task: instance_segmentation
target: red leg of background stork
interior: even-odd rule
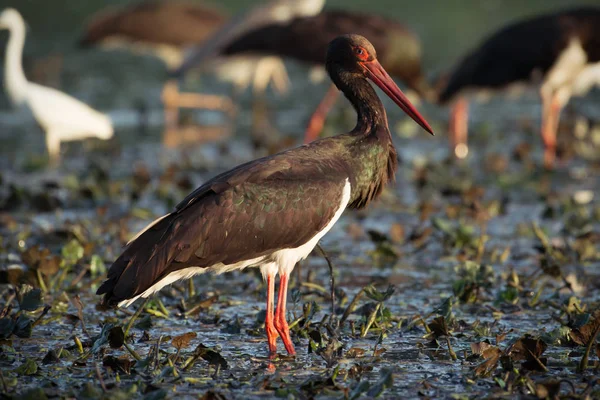
[[[280,284],[279,288],[277,308],[275,316],[275,328],[281,337],[288,354],[292,355],[296,355],[293,343],[292,343],[288,324],[286,318],[286,314],[287,292],[289,276],[288,274],[282,274],[280,277]]]
[[[453,106],[450,117],[449,130],[449,138],[451,149],[450,149],[454,156],[459,159],[464,159],[468,154],[468,102],[465,97],[460,97]]]
[[[556,94],[555,94],[550,97],[543,97],[543,105],[542,128],[541,132],[543,141],[545,147],[544,152],[544,166],[549,169],[553,168],[556,154],[556,137],[558,128],[560,112],[562,108]]]
[[[179,115],[177,103],[178,89],[178,84],[175,80],[171,80],[164,84],[162,95],[162,99],[164,106],[164,113],[165,127],[166,131],[173,131],[177,129]]]
[[[323,128],[326,116],[334,105],[339,94],[339,91],[336,86],[332,84],[324,97],[311,117],[305,133],[304,143],[309,143],[317,139]]]
[[[269,274],[267,277],[267,306],[265,324],[265,328],[268,341],[269,352],[269,356],[272,357],[276,355],[277,346],[276,341],[278,335],[277,330],[275,326],[274,313],[274,290],[275,274]]]

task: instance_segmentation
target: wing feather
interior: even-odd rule
[[[348,175],[346,165],[332,161],[314,159],[308,162],[302,158],[303,150],[292,152],[248,163],[212,179],[192,193],[177,206],[175,211],[148,229],[132,242],[110,268],[107,281],[98,289],[98,294],[105,294],[105,302],[112,305],[135,297],[172,272],[191,267],[209,268],[218,264],[231,265],[246,260],[259,258],[285,248],[296,248],[308,241],[329,223],[339,208],[343,190]],[[323,164],[328,166],[326,174],[319,171]]]

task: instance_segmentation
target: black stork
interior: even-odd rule
[[[285,23],[274,23],[246,33],[228,46],[222,52],[229,55],[251,52],[262,54],[270,54],[292,58],[311,65],[323,66],[323,57],[331,40],[340,35],[352,33],[359,34],[367,38],[378,50],[379,60],[389,74],[402,80],[408,87],[427,99],[433,99],[433,92],[424,78],[421,68],[421,45],[418,37],[405,26],[392,19],[368,13],[333,10],[326,10],[317,15],[298,17]],[[314,140],[321,131],[326,115],[337,99],[338,90],[332,85],[309,122],[305,137],[305,143]]]
[[[580,7],[543,15],[517,22],[503,28],[485,40],[459,63],[440,92],[439,101],[444,104],[456,99],[451,116],[450,132],[452,151],[461,158],[467,155],[468,102],[459,95],[467,89],[499,89],[514,83],[533,80],[537,77],[542,76],[540,91],[542,102],[542,114],[541,133],[545,147],[544,164],[549,168],[554,165],[557,132],[560,113],[572,95],[584,95],[593,85],[600,85],[600,7]]]
[[[288,278],[296,263],[308,256],[317,243],[332,227],[346,208],[362,208],[379,196],[387,182],[394,179],[397,162],[397,154],[391,136],[384,107],[367,78],[381,88],[395,103],[428,132],[432,133],[432,129],[377,61],[375,49],[364,37],[352,34],[338,37],[330,43],[326,58],[326,68],[332,80],[350,101],[358,113],[357,126],[349,133],[324,139],[267,157],[243,164],[210,180],[190,194],[170,213],[156,220],[133,238],[109,270],[107,279],[98,289],[97,294],[105,294],[104,303],[110,305],[129,305],[139,298],[149,296],[172,282],[206,272],[221,273],[258,265],[267,284],[267,314],[265,323],[270,356],[275,355],[277,334],[281,337],[288,353],[295,354],[286,319],[286,305]],[[280,277],[277,311],[274,315],[274,283],[277,273]]]

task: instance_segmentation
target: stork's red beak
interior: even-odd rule
[[[366,76],[385,92],[387,96],[391,98],[400,108],[416,122],[427,131],[433,135],[433,130],[424,118],[410,102],[408,99],[398,87],[379,62],[376,59],[371,61],[359,62],[365,68]]]

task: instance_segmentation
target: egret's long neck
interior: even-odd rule
[[[25,101],[27,86],[27,81],[22,68],[22,55],[25,39],[25,27],[23,23],[15,23],[10,28],[10,36],[6,51],[5,59],[4,82],[5,89],[11,101],[15,105],[19,105]]]

